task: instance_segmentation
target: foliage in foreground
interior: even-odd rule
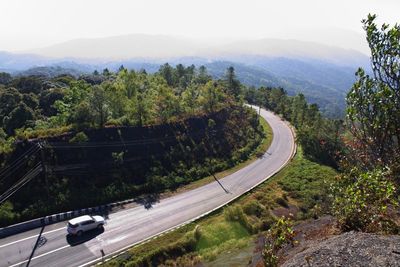
[[[390,170],[377,169],[367,172],[363,172],[355,168],[351,172],[340,175],[333,187],[334,193],[333,210],[334,214],[337,218],[339,223],[344,230],[354,230],[370,232],[398,232],[398,227],[391,221],[390,214],[390,210],[398,207],[398,202],[396,199],[396,187],[390,179]]]
[[[278,259],[277,252],[286,245],[289,244],[294,245],[294,233],[291,220],[284,217],[282,217],[276,221],[268,231],[266,237],[266,244],[263,253],[264,263],[266,267],[274,267],[278,265]]]
[[[334,199],[333,212],[337,217],[341,226],[345,230],[354,230],[374,232],[398,232],[398,227],[390,211],[398,206],[398,187],[400,183],[400,146],[399,142],[400,138],[400,28],[398,24],[391,28],[386,23],[379,29],[375,22],[376,15],[369,15],[363,22],[369,46],[371,50],[371,62],[373,73],[373,78],[360,68],[356,73],[357,79],[347,96],[347,119],[351,136],[346,143],[346,149],[347,153],[342,161],[343,173],[333,187]]]
[[[350,150],[354,154],[347,159],[359,165],[372,169],[377,166],[383,167],[386,166],[390,167],[394,173],[400,175],[400,126],[400,23],[391,27],[385,23],[379,28],[375,22],[376,15],[368,15],[367,19],[363,20],[364,28],[369,46],[371,50],[371,63],[373,75],[368,75],[361,67],[356,73],[357,79],[347,96],[347,117],[350,130],[355,140],[351,142]]]

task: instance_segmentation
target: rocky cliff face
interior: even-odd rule
[[[353,232],[349,232],[334,236],[320,242],[316,242],[308,244],[308,248],[305,247],[303,251],[296,254],[281,265],[286,267],[313,266],[369,266],[373,267],[382,266],[400,266],[400,236],[396,235],[390,235],[386,236],[367,233]]]

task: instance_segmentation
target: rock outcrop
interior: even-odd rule
[[[308,248],[298,253],[282,264],[282,266],[289,267],[298,267],[302,266],[306,267],[315,266],[352,266],[350,267],[361,266],[365,267],[368,266],[374,267],[383,266],[400,266],[400,236],[394,235],[390,235],[386,236],[367,233],[353,232],[348,232],[340,235],[334,236],[320,242],[315,242],[315,244],[309,244]]]

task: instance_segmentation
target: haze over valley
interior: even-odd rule
[[[304,93],[309,101],[317,103],[328,116],[340,116],[344,110],[344,102],[345,94],[354,81],[355,70],[359,67],[369,68],[369,57],[362,52],[352,49],[348,49],[312,42],[278,39],[265,39],[234,41],[230,40],[198,41],[188,38],[159,35],[133,34],[103,38],[78,39],[38,49],[33,49],[24,53],[0,52],[0,70],[15,74],[58,75],[62,73],[77,75],[105,69],[116,70],[121,66],[136,70],[145,69],[150,72],[158,70],[159,66],[167,62],[172,65],[177,64],[206,66],[215,78],[221,78],[224,74],[222,70],[231,65],[235,67],[240,81],[249,86],[276,86],[285,88],[291,96],[300,92]],[[59,68],[55,72],[43,67]]]

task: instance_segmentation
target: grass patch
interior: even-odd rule
[[[303,156],[302,148],[298,146],[296,155],[287,166],[284,167],[279,173],[275,175],[246,195],[239,199],[239,203],[246,203],[253,200],[271,208],[283,204],[283,200],[294,205],[301,205],[306,204],[310,207],[321,199],[321,196],[326,194],[327,185],[329,184],[338,173],[333,168],[310,161]]]
[[[299,151],[291,164],[286,168],[274,179],[282,190],[287,193],[288,197],[293,200],[292,203],[300,206],[303,211],[307,212],[315,206],[327,202],[328,188],[329,184],[338,173],[330,167],[321,165],[311,161],[305,158],[300,147]]]
[[[233,250],[237,250],[245,248],[248,246],[252,239],[251,237],[242,237],[244,238],[235,239],[231,239],[217,246],[215,246],[203,249],[204,250],[199,251],[200,258],[204,261],[212,261],[216,260],[218,256],[224,252]]]
[[[242,239],[242,238],[250,236],[249,232],[247,230],[240,222],[234,221],[228,221],[221,217],[216,217],[216,219],[212,225],[200,225],[200,237],[196,245],[196,251],[200,252],[203,250],[215,247],[215,246],[219,246],[224,243],[230,240]]]

